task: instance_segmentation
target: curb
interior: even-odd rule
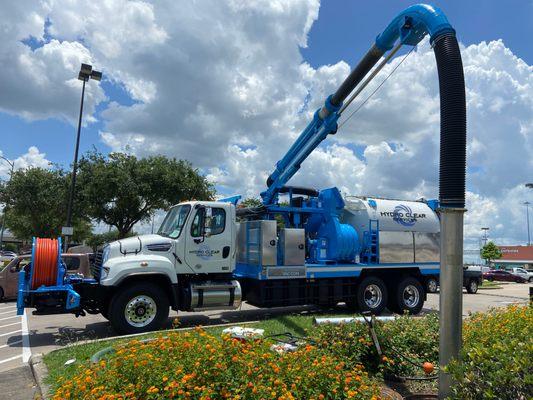
[[[46,365],[43,360],[43,354],[38,354],[36,355],[32,355],[29,361],[30,368],[40,393],[42,399],[45,400],[49,399],[50,386],[44,382],[44,380],[48,374],[48,371]]]

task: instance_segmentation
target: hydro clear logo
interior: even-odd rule
[[[411,208],[405,205],[397,205],[394,210],[392,217],[395,222],[403,226],[409,227],[414,226],[416,222],[416,218],[413,214]]]

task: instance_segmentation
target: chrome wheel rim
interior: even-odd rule
[[[141,295],[135,297],[128,302],[125,309],[125,318],[128,323],[132,326],[137,327],[144,327],[150,324],[155,318],[157,311],[157,307],[155,301],[150,297],[145,295]]]
[[[437,284],[435,280],[431,279],[428,283],[428,288],[430,292],[436,292],[437,288]]]
[[[477,289],[477,282],[473,281],[470,284],[471,290],[474,291]]]
[[[403,291],[403,295],[404,303],[407,307],[412,308],[419,304],[420,297],[419,290],[413,285],[407,285]]]
[[[364,301],[366,305],[370,308],[375,308],[379,307],[382,302],[383,295],[381,290],[380,287],[374,284],[370,284],[372,285],[368,285],[365,289],[364,296]]]

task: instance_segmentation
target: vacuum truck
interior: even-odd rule
[[[375,43],[334,94],[330,96],[269,176],[260,207],[241,207],[239,196],[217,201],[189,201],[172,206],[156,234],[131,237],[106,244],[96,255],[91,278],[67,274],[59,256],[60,239],[34,239],[31,265],[19,275],[18,311],[21,315],[25,308],[33,308],[35,314],[70,313],[80,316],[90,313],[101,313],[119,333],[134,333],[158,329],[167,321],[169,310],[190,311],[238,308],[243,300],[257,307],[273,307],[312,304],[332,306],[343,301],[351,309],[379,314],[386,308],[396,312],[419,313],[426,298],[425,279],[439,275],[439,200],[408,201],[359,196],[343,196],[337,188],[317,189],[286,185],[302,163],[327,136],[337,132],[337,121],[350,103],[403,45],[414,46],[428,33],[436,50],[455,39],[455,32],[439,9],[426,5],[415,5],[402,12],[377,38]]]

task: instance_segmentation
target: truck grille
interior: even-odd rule
[[[91,265],[91,272],[94,278],[98,281],[100,280],[102,264],[103,253],[103,249],[99,249],[95,254],[93,263]]]

